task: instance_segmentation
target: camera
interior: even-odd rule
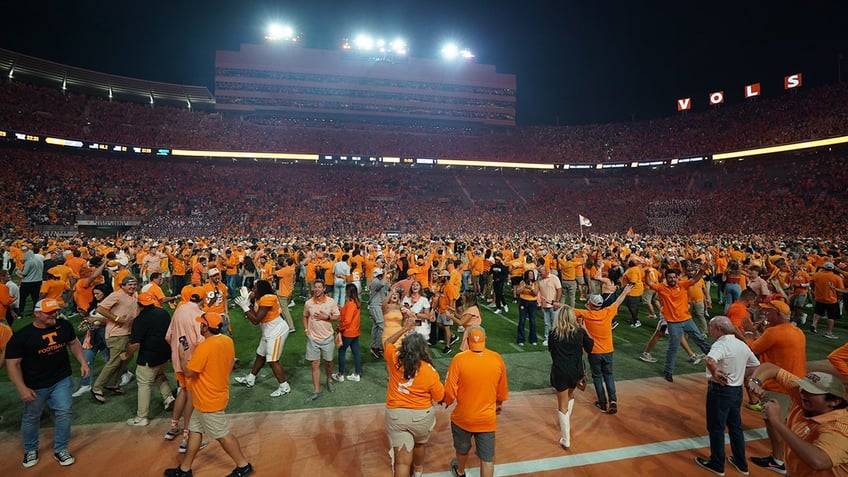
[[[189,349],[189,344],[188,344],[186,336],[180,336],[179,339],[180,344],[183,346],[183,350],[186,351]]]

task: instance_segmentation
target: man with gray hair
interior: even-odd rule
[[[728,430],[732,454],[727,460],[742,474],[748,475],[748,466],[745,455],[745,441],[742,428],[741,409],[746,370],[761,364],[748,346],[736,336],[738,330],[728,317],[718,316],[710,320],[709,327],[710,334],[715,340],[706,358],[708,386],[706,400],[706,421],[710,444],[710,457],[706,459],[701,457],[695,457],[696,464],[718,475],[724,475],[725,453],[724,429]]]

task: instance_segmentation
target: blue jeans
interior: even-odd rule
[[[706,402],[706,420],[711,452],[710,461],[723,470],[726,456],[724,432],[727,427],[733,460],[742,466],[746,464],[745,447],[740,411],[743,397],[742,386],[725,386],[710,382],[708,386]]]
[[[543,314],[544,326],[544,340],[547,340],[551,330],[552,324],[557,312],[554,308],[545,308],[541,308]]]
[[[725,306],[724,313],[726,313],[730,305],[735,301],[739,300],[741,293],[741,288],[740,284],[736,283],[726,283],[724,290],[725,297]]]
[[[710,346],[701,332],[697,327],[691,318],[681,322],[668,322],[668,328],[669,340],[665,363],[664,372],[673,374],[676,361],[676,356],[683,334],[686,333],[705,354],[709,352]]]
[[[359,337],[348,338],[343,336],[342,339],[342,345],[339,349],[339,372],[341,375],[345,375],[346,363],[346,359],[345,355],[348,347],[350,348],[353,355],[355,372],[357,375],[361,375],[361,362],[359,342]]]
[[[86,361],[93,374],[94,368],[94,361],[98,353],[102,356],[104,362],[108,362],[110,357],[109,349],[105,343],[105,329],[103,326],[92,331],[92,336],[91,340],[92,345],[92,349],[83,349],[83,353]],[[80,377],[80,386],[91,385],[91,374],[87,377]],[[84,340],[84,336],[80,338],[81,344]]]
[[[238,281],[241,277],[237,274],[227,274],[225,280],[226,285],[229,297],[234,297],[238,296],[239,292],[240,285],[238,285]]]
[[[40,421],[46,403],[54,413],[55,425],[54,452],[60,452],[68,449],[71,431],[72,414],[71,377],[69,376],[46,388],[35,389],[36,398],[33,402],[25,403],[21,425],[21,433],[25,452],[35,451],[39,450],[39,439]]]
[[[529,334],[530,342],[534,344],[537,342],[536,327],[535,318],[537,303],[535,300],[531,301],[519,299],[519,311],[518,334],[517,339],[518,343],[525,343],[525,322],[529,320]]]
[[[345,291],[346,283],[344,280],[334,280],[333,287],[333,298],[340,308],[343,307],[346,301],[346,295]]]
[[[588,359],[593,381],[599,403],[605,406],[607,402],[613,402],[617,401],[616,389],[613,374],[613,353],[588,353]]]

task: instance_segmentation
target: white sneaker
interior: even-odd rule
[[[652,363],[656,363],[657,359],[653,357],[650,353],[644,352],[643,351],[640,355],[639,359],[645,362]]]
[[[826,338],[835,340],[839,339],[838,336],[837,336],[832,333],[827,333],[827,332],[822,335]]]
[[[503,309],[505,313],[508,313],[509,311],[508,305],[504,304],[504,305]]]
[[[345,376],[338,373],[333,373],[331,376],[332,379],[338,382],[344,382]]]
[[[354,373],[347,376],[347,380],[355,382],[360,382],[361,378],[360,375]]]
[[[83,385],[76,391],[72,394],[72,397],[76,398],[86,394],[90,392],[92,386],[88,385]]]
[[[800,322],[802,325],[806,323],[808,315],[806,313],[802,313],[800,316]]]
[[[244,387],[252,388],[255,384],[255,378],[251,379],[251,375],[246,375],[248,376],[238,377],[234,378],[234,381],[239,384],[246,386]]]
[[[288,308],[293,308],[295,307],[295,303],[293,299],[288,305]]]
[[[545,339],[542,344],[544,346],[548,346],[548,341],[549,340]]]
[[[149,424],[149,420],[147,418],[136,417],[132,418],[131,418],[126,421],[127,425],[139,427],[146,426]]]
[[[134,377],[133,373],[128,370],[123,374],[121,376],[119,384],[119,387],[123,387],[127,385]]]
[[[169,410],[170,406],[174,403],[176,399],[173,395],[170,395],[165,398],[163,402],[164,408],[165,411]]]
[[[497,309],[493,312],[496,314],[500,314],[503,312],[499,309]]]
[[[277,389],[270,394],[270,397],[279,397],[290,393],[291,392],[291,388],[288,382],[283,382],[285,383],[280,384]]]

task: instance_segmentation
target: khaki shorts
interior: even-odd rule
[[[405,448],[411,452],[415,444],[426,444],[436,423],[434,410],[431,408],[420,410],[400,408],[387,408],[385,416],[386,426],[388,436],[391,448]]]
[[[334,353],[336,349],[334,336],[330,336],[326,341],[317,341],[307,336],[306,351],[306,360],[311,361],[315,361],[321,359],[325,361],[333,361]]]
[[[228,423],[224,410],[210,413],[206,413],[195,409],[192,414],[189,425],[189,431],[204,434],[216,440],[225,437],[229,432]]]

